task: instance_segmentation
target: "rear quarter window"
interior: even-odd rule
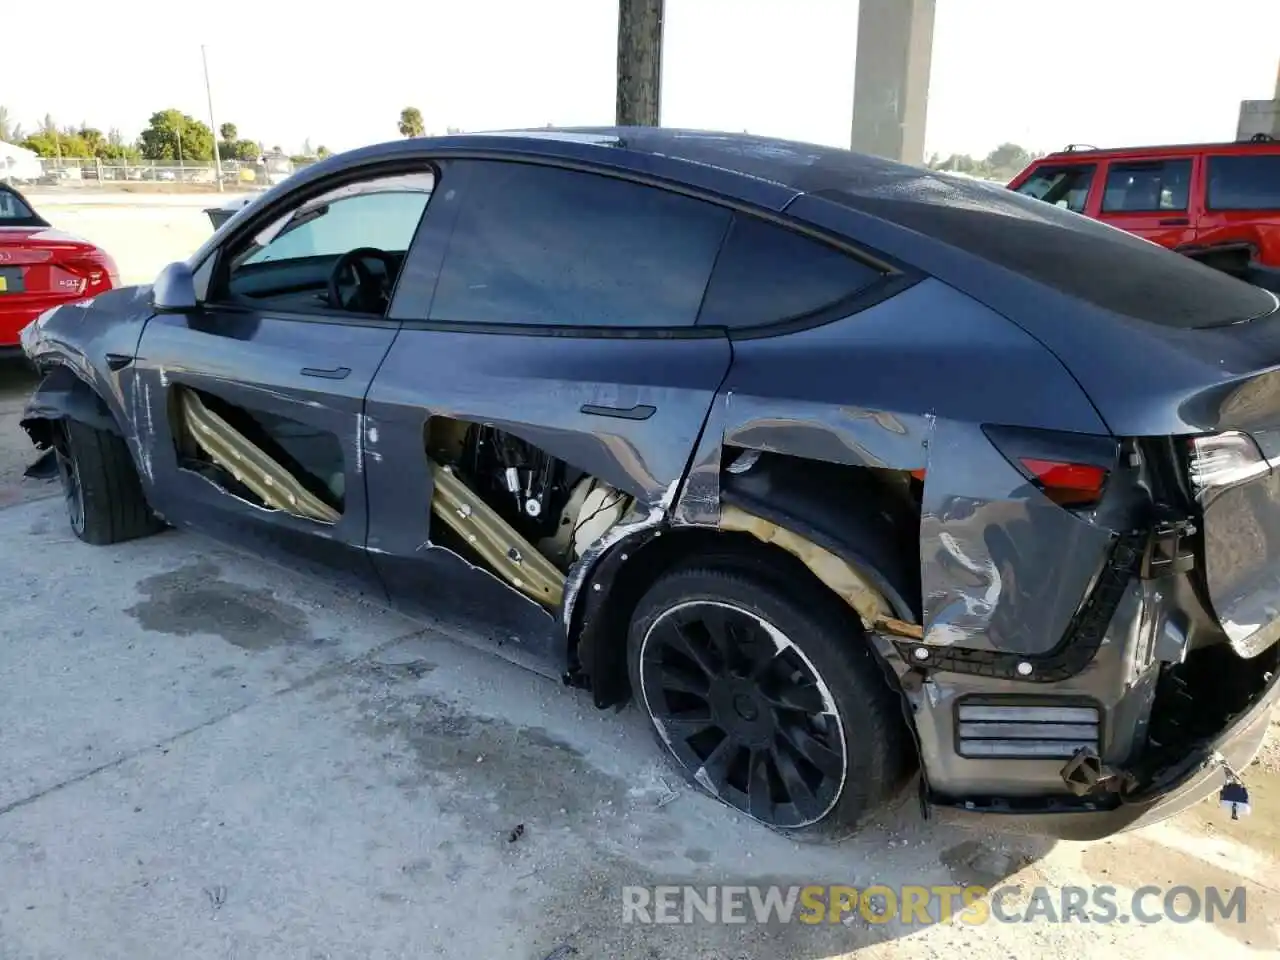
[[[1280,154],[1256,155],[1213,156],[1208,158],[1207,206],[1211,210],[1223,211],[1240,210],[1280,210]]]
[[[697,325],[742,329],[802,319],[849,300],[885,276],[883,272],[830,245],[787,228],[739,212],[735,216],[713,270]]]

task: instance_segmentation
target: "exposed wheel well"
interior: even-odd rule
[[[110,407],[94,388],[64,364],[56,364],[43,372],[44,376],[32,399],[20,424],[37,448],[43,450],[51,446],[55,438],[54,426],[58,421],[70,419],[119,436],[123,435]]]
[[[906,471],[834,463],[766,452],[745,472],[722,474],[721,501],[782,527],[833,553],[867,578],[903,621],[918,622],[922,613],[920,578],[920,532],[922,480]]]
[[[632,552],[607,585],[601,585],[604,593],[578,626],[576,660],[585,673],[598,707],[620,706],[631,698],[626,659],[626,637],[634,611],[646,591],[664,575],[681,567],[710,565],[759,575],[781,586],[794,585],[821,592],[849,623],[850,642],[866,644],[855,611],[842,601],[795,556],[780,547],[765,543],[748,534],[693,527],[666,529]],[[886,681],[895,691],[901,693],[896,676],[887,664],[883,664]]]

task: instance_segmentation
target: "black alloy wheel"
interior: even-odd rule
[[[701,599],[672,605],[651,622],[641,641],[639,655],[640,695],[660,738],[678,761],[704,789],[753,818],[777,829],[797,829],[816,823],[829,814],[840,798],[848,770],[848,749],[835,700],[810,658],[778,627],[741,606],[719,600]]]

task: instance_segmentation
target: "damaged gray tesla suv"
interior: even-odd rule
[[[58,468],[75,534],[91,544],[115,543],[171,525],[197,529],[327,576],[473,638],[507,657],[587,690],[601,708],[633,702],[649,719],[661,750],[694,785],[755,820],[796,836],[841,837],[915,783],[928,815],[983,816],[1055,836],[1090,838],[1162,817],[1234,781],[1264,737],[1280,674],[1280,322],[1275,296],[1112,228],[994,187],[822,147],[737,135],[643,128],[555,130],[410,139],[321,161],[245,206],[187,261],[169,265],[151,286],[122,289],[45,313],[23,332],[24,351],[44,374],[23,425]]]

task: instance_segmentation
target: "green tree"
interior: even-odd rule
[[[243,162],[255,160],[261,153],[257,144],[252,141],[239,138],[238,126],[230,122],[219,125],[219,152],[222,159],[239,161]]]
[[[140,152],[136,146],[128,144],[118,144],[106,143],[97,155],[102,161],[114,163],[137,161],[140,157]]]
[[[76,134],[85,144],[91,156],[100,156],[103,150],[107,147],[108,143],[106,138],[101,131],[82,124]]]
[[[261,152],[257,143],[246,139],[240,139],[233,141],[223,141],[219,144],[220,154],[224,160],[253,161],[257,159]]]
[[[212,159],[214,138],[213,133],[207,125],[175,109],[167,109],[153,114],[146,129],[141,134],[139,144],[143,156],[154,161],[207,161]]]
[[[322,160],[332,155],[332,151],[324,145],[320,145],[316,150],[316,154],[317,158]]]
[[[419,137],[423,135],[425,131],[424,121],[420,110],[415,107],[406,107],[401,111],[398,126],[399,133],[406,138]]]
[[[996,176],[1012,175],[1025,167],[1031,161],[1031,154],[1018,144],[1006,142],[1000,145],[990,152],[985,160],[984,165],[989,173]]]
[[[22,146],[35,152],[41,157],[52,158],[90,158],[94,156],[91,146],[77,130],[70,128],[59,130],[54,126],[29,136],[22,142]]]
[[[105,140],[95,148],[95,156],[108,163],[135,162],[140,156],[137,146],[125,141],[122,133],[116,128],[111,128],[106,135]]]
[[[972,175],[976,175],[981,164],[968,154],[951,154],[946,159],[931,165],[936,169],[949,172],[955,172]]]
[[[61,155],[61,146],[57,132],[40,131],[27,136],[20,144],[23,148],[33,151],[42,158],[53,158]]]

